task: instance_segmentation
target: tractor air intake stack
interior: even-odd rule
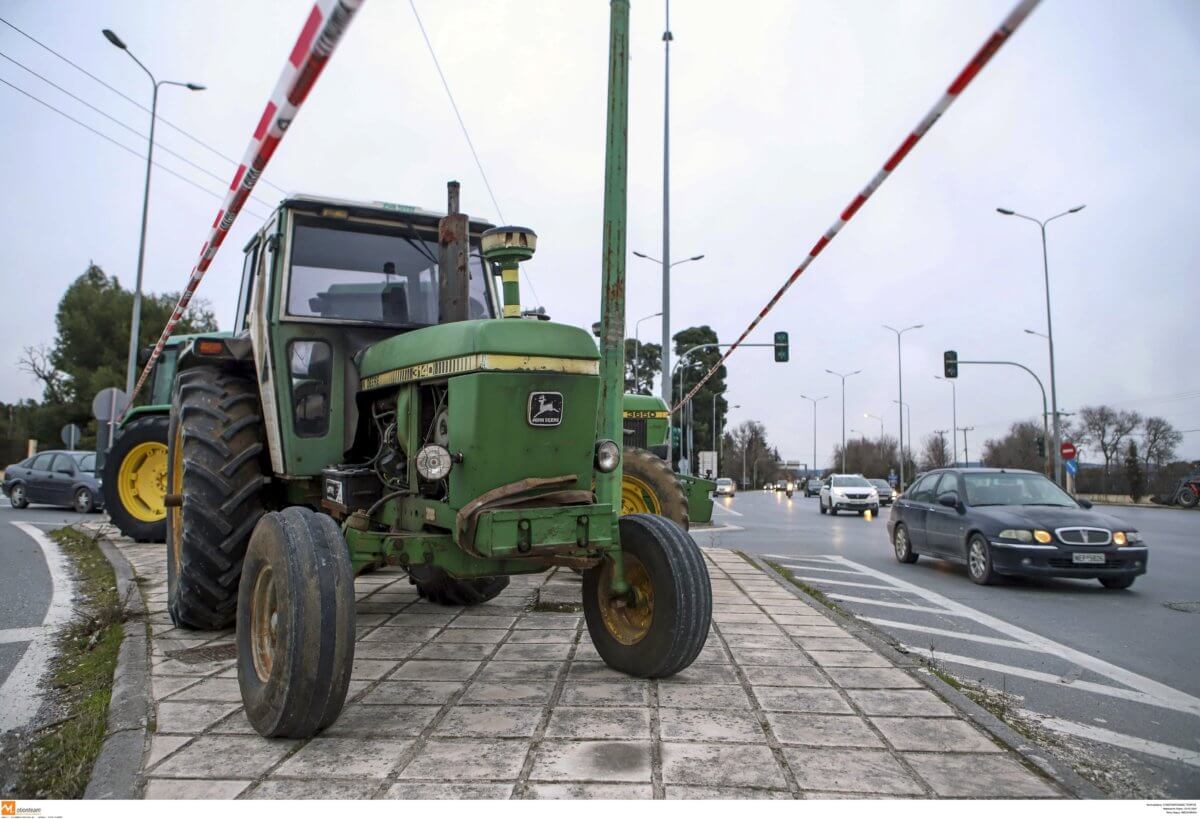
[[[446,323],[469,320],[469,221],[467,215],[459,212],[460,186],[457,181],[449,181],[448,186],[448,199],[447,216],[440,220],[439,225],[439,305],[440,323]]]
[[[482,253],[485,258],[496,263],[502,283],[504,318],[521,318],[519,286],[519,262],[531,259],[536,250],[536,234],[528,228],[513,226],[501,226],[484,231],[481,238]]]

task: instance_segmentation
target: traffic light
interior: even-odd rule
[[[1039,457],[1045,457],[1046,453],[1046,441],[1044,436],[1038,435],[1036,438],[1037,449]]]
[[[789,359],[789,343],[788,334],[785,330],[774,333],[774,356],[776,362],[787,362]]]
[[[672,425],[671,430],[670,429],[672,449],[677,452],[681,452],[682,440],[682,432],[680,427]]]
[[[952,350],[948,350],[944,352],[944,377],[948,379],[957,378],[958,372],[958,365],[957,352]]]

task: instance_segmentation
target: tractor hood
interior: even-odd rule
[[[581,328],[551,322],[515,319],[488,319],[457,322],[419,329],[395,336],[369,346],[360,355],[358,366],[364,390],[409,381],[443,377],[471,371],[493,369],[540,371],[551,369],[561,372],[563,359],[577,362],[569,370],[582,374],[598,374],[599,353],[593,338]]]

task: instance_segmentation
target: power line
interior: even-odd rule
[[[0,51],[0,58],[5,59],[96,113],[102,116],[128,131],[144,139],[148,139],[147,135],[107,113],[4,53]],[[225,184],[228,180],[212,172],[182,155],[163,145],[159,142],[156,147],[161,151],[175,157],[186,164],[212,178],[221,184]],[[273,209],[275,204],[251,194],[252,198],[269,208]]]
[[[147,113],[151,113],[150,109],[135,99],[122,92],[47,45],[43,43],[0,16],[0,21],[24,37],[55,56],[109,90]],[[222,153],[215,148],[159,115],[156,120],[219,157],[231,163],[236,167],[240,166],[240,162]],[[260,178],[260,182],[273,188],[286,196],[289,192],[264,178]]]
[[[483,181],[490,198],[502,223],[506,222],[502,212],[477,152],[441,67],[431,42],[424,27],[419,14],[415,5],[415,0],[408,0],[421,34],[428,49],[439,77]],[[525,276],[536,302],[541,302],[533,282],[525,266],[522,266],[521,271]]]
[[[107,141],[141,159],[146,159],[144,155],[68,114],[25,90],[0,77],[1,83]],[[224,201],[224,195],[217,193],[157,162],[152,162],[159,169],[220,200]],[[244,209],[257,218],[265,220],[267,218],[248,209]]]

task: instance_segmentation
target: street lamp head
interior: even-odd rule
[[[826,369],[825,372],[829,374],[838,375],[840,375],[829,369]]]
[[[637,251],[633,251],[633,255],[640,258],[649,259],[650,257],[643,253]]]
[[[924,327],[924,325],[923,324],[919,324],[911,327],[910,329],[920,329]]]
[[[1069,209],[1068,213],[1074,214],[1080,211],[1086,207],[1086,205],[1081,205],[1073,208]]]
[[[124,50],[128,49],[126,45],[111,29],[103,29],[102,32],[106,39],[112,44],[120,49]]]
[[[201,91],[206,90],[206,86],[198,84],[192,83],[186,83],[185,87],[193,91]]]
[[[691,257],[690,257],[689,261],[695,261],[703,259],[705,256],[705,254],[701,254]]]
[[[1014,215],[1015,211],[1005,208],[997,207],[996,210],[1000,213],[1004,215]]]

